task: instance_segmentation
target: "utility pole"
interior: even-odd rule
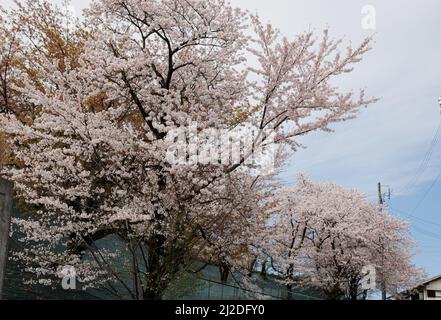
[[[3,297],[3,284],[7,258],[8,248],[7,244],[9,236],[9,230],[10,220],[12,208],[12,184],[9,182],[0,178],[0,301]]]
[[[378,186],[378,196],[380,208],[380,211],[382,211],[384,203],[382,191],[382,185],[379,181]]]
[[[383,209],[384,202],[382,190],[382,185],[380,181],[378,184],[378,192],[379,210],[382,211]],[[383,274],[384,273],[380,272],[381,276],[381,288],[382,300],[387,300],[387,295],[386,286]]]

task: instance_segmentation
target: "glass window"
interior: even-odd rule
[[[437,290],[428,290],[427,292],[427,296],[430,298],[441,298],[441,291]]]

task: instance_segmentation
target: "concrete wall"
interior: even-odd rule
[[[12,208],[12,184],[0,178],[0,301],[2,298],[4,277],[7,258],[8,246],[9,230],[10,220]]]

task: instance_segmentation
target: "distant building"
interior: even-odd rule
[[[400,299],[409,300],[441,300],[441,274],[428,280],[418,285],[412,289],[401,293],[400,295]]]

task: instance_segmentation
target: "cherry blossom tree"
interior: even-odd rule
[[[278,186],[277,182],[267,178],[265,179],[241,173],[229,178],[226,185],[227,190],[223,193],[223,197],[213,201],[209,198],[209,206],[203,202],[201,209],[205,211],[202,221],[205,237],[204,241],[198,243],[194,248],[207,264],[213,264],[219,266],[221,282],[227,282],[232,270],[240,274],[250,275],[254,270],[260,253],[255,246],[256,240],[266,228],[267,218],[267,213],[271,205],[271,197]],[[210,246],[205,245],[208,240]]]
[[[40,71],[44,68],[44,63],[46,59],[56,64],[58,68],[62,73],[67,62],[72,66],[78,66],[78,58],[87,35],[85,29],[80,25],[79,20],[74,18],[63,6],[59,7],[42,0],[27,1],[23,2],[16,2],[16,7],[8,11],[0,6],[0,113],[12,113],[21,121],[31,122],[40,109],[28,100],[17,88],[23,85],[23,76],[33,81],[35,85],[43,89],[42,83],[48,81]],[[5,163],[14,162],[14,158],[9,156],[9,147],[0,129],[0,167]]]
[[[85,13],[86,39],[73,59],[58,59],[40,50],[33,51],[38,59],[38,81],[28,72],[18,73],[20,81],[13,84],[14,92],[38,110],[30,121],[22,121],[14,114],[0,115],[0,124],[16,161],[5,166],[1,175],[15,182],[17,196],[30,205],[31,217],[26,219],[14,219],[14,230],[28,247],[14,256],[28,264],[27,270],[36,273],[38,283],[54,285],[53,277],[64,266],[74,266],[79,281],[85,288],[105,286],[115,296],[121,297],[121,290],[132,299],[160,299],[175,276],[189,265],[196,244],[204,243],[207,248],[218,248],[231,241],[231,235],[240,235],[232,245],[240,247],[247,243],[242,237],[248,232],[225,231],[222,223],[206,223],[223,220],[233,210],[235,215],[253,211],[259,202],[250,199],[251,194],[235,195],[231,201],[231,182],[251,174],[265,180],[267,176],[257,173],[260,169],[249,162],[253,150],[268,144],[298,146],[297,137],[318,130],[331,131],[331,124],[354,118],[359,109],[375,101],[350,92],[342,92],[331,83],[333,79],[349,72],[369,49],[369,38],[355,48],[341,49],[341,41],[331,39],[326,30],[321,38],[307,32],[289,41],[270,25],[264,25],[258,17],[232,7],[222,0],[98,0]],[[235,162],[206,162],[201,151],[183,158],[188,162],[173,163],[167,155],[174,148],[191,148],[184,142],[190,139],[190,132],[179,142],[169,138],[172,133],[188,127],[190,123],[197,123],[196,134],[209,130],[228,132],[238,128],[253,127],[256,131]],[[115,270],[113,261],[121,255],[116,249],[100,247],[99,242],[113,236],[119,237],[129,255],[127,277]],[[236,258],[224,259],[221,253],[216,253],[218,260],[239,266],[244,262]],[[225,210],[215,210],[220,198],[232,202],[223,206]],[[247,65],[250,55],[257,57],[258,65]],[[253,212],[251,221],[263,221]],[[77,26],[68,25],[74,35]]]
[[[45,68],[45,61],[49,60],[55,65],[58,71],[65,72],[67,63],[72,67],[78,66],[78,59],[84,42],[87,37],[87,33],[78,20],[69,13],[65,7],[53,5],[43,0],[32,1],[28,0],[23,2],[16,2],[16,7],[9,10],[0,8],[0,113],[13,113],[23,121],[29,121],[39,109],[27,100],[16,87],[23,86],[23,79],[25,75],[28,80],[33,81],[35,86],[43,89],[43,83],[50,81],[40,71]]]
[[[381,211],[376,206],[369,203],[364,195],[354,190],[348,190],[331,183],[312,183],[307,177],[300,175],[296,187],[282,189],[274,200],[277,204],[273,211],[262,248],[273,259],[272,268],[282,276],[289,289],[294,285],[305,284],[320,288],[325,292],[329,299],[339,299],[343,297],[350,299],[360,298],[362,280],[366,277],[365,268],[372,268],[378,276],[370,275],[373,281],[377,281],[377,285],[384,280],[390,292],[395,292],[399,288],[407,288],[423,276],[423,272],[415,267],[412,263],[413,244],[409,237],[407,224],[401,220]]]

